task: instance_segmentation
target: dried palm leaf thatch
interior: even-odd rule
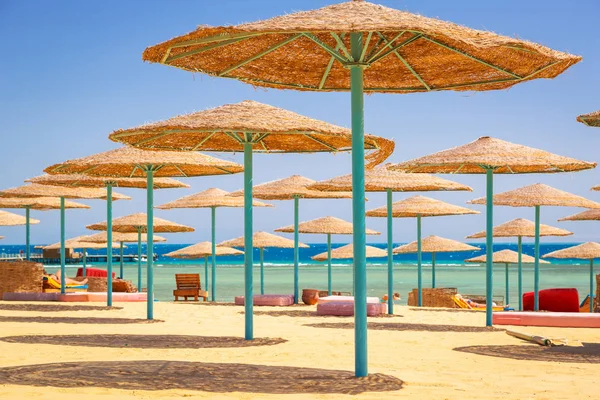
[[[362,1],[350,1],[314,10],[298,12],[251,23],[218,27],[202,26],[191,32],[146,49],[143,55],[145,61],[160,63],[189,71],[236,79],[257,86],[308,91],[344,91],[350,88],[348,65],[358,62],[366,66],[364,84],[366,92],[419,92],[445,90],[491,90],[508,88],[520,82],[538,78],[554,78],[572,65],[580,61],[581,57],[559,52],[532,42],[499,35]],[[363,50],[359,61],[351,57],[350,33],[363,32]]]
[[[351,131],[346,128],[303,116],[294,112],[253,101],[246,100],[239,103],[225,105],[215,108],[179,116],[133,128],[117,130],[109,136],[110,140],[127,144],[134,147],[161,150],[243,152],[245,142],[253,143],[253,152],[274,153],[335,152],[351,150]],[[365,157],[369,167],[380,164],[391,155],[394,149],[394,142],[377,136],[365,134],[364,143],[366,150],[373,150]]]
[[[124,188],[147,188],[147,180],[144,178],[107,178],[83,175],[79,174],[49,175],[47,174],[26,180],[25,182],[48,185],[72,187],[105,187],[109,182],[112,186]],[[189,188],[190,186],[182,182],[169,178],[155,178],[153,181],[153,189],[176,188]]]
[[[207,257],[212,255],[212,242],[202,242],[166,254],[167,257],[187,259],[193,259]],[[215,256],[232,255],[243,255],[244,252],[231,247],[221,246],[217,246],[215,249]]]
[[[591,209],[576,214],[559,219],[558,221],[562,222],[563,221],[588,221],[593,220],[595,221],[600,220],[600,209]]]
[[[257,185],[253,187],[253,197],[265,200],[291,200],[296,197],[310,199],[331,199],[352,198],[352,192],[326,192],[308,189],[307,187],[317,182],[313,180],[299,175],[294,175],[289,177]],[[231,196],[243,196],[243,190],[239,190],[231,193]]]
[[[73,187],[55,186],[36,184],[29,184],[18,187],[2,190],[0,192],[0,197],[11,198],[36,197],[63,197],[67,199],[107,199],[106,189],[102,188],[93,188]],[[112,191],[112,200],[130,200],[131,197],[117,193]]]
[[[518,263],[518,253],[511,250],[505,249],[493,253],[493,263],[505,263],[514,264]],[[465,260],[465,262],[470,263],[486,263],[486,254]],[[535,258],[525,254],[522,254],[522,263],[526,263],[530,264],[535,263]],[[549,262],[543,260],[539,260],[540,263],[548,264]]]
[[[593,186],[591,189],[591,190],[596,191],[600,191],[600,185],[595,185],[597,186]]]
[[[231,196],[231,193],[221,189],[215,188],[211,188],[201,192],[183,197],[156,207],[156,208],[161,209],[190,208],[201,208],[224,207],[244,207],[244,198],[236,196]],[[253,207],[271,207],[273,205],[253,200]]]
[[[0,226],[11,226],[26,225],[26,218],[20,215],[0,210]],[[36,219],[30,218],[30,224],[38,224],[40,221]]]
[[[454,240],[431,235],[423,239],[421,245],[421,252],[426,253],[450,252],[463,251],[475,251],[480,250],[480,248],[473,246]],[[398,247],[393,250],[393,254],[400,254],[417,253],[418,249],[418,245],[417,241],[412,242]]]
[[[547,185],[538,183],[513,190],[493,195],[493,204],[497,205],[517,207],[550,206],[562,206],[592,208],[600,208],[600,203],[595,202],[573,194],[557,189],[551,187]],[[480,198],[467,202],[470,204],[486,205],[485,198]]]
[[[600,127],[600,110],[587,114],[580,115],[577,117],[577,121],[589,126],[594,127]]]
[[[552,258],[575,259],[591,259],[600,258],[600,244],[595,242],[587,242],[582,244],[551,252],[542,256],[544,258]]]
[[[353,224],[338,218],[330,216],[319,218],[310,221],[302,222],[298,225],[298,232],[305,234],[345,234],[349,235],[353,233]],[[294,232],[294,225],[290,225],[282,228],[275,229],[275,232],[290,233]],[[366,229],[366,235],[378,235],[381,233],[370,229]]]
[[[353,243],[340,247],[331,250],[331,259],[354,259]],[[366,258],[376,258],[387,257],[387,251],[382,249],[367,245],[366,248]],[[311,257],[312,260],[320,261],[324,261],[328,260],[328,252],[324,252]]]
[[[31,198],[0,198],[0,208],[26,208],[43,211],[47,210],[60,209],[60,198],[54,197],[33,197]],[[64,205],[65,209],[89,209],[90,206],[76,202],[65,200]]]
[[[403,172],[390,170],[388,167],[392,164],[386,164],[374,168],[370,170],[365,171],[365,192],[381,192],[389,190],[396,192],[425,191],[473,191],[470,187],[459,183],[427,174],[408,174]],[[307,189],[325,191],[329,192],[336,191],[352,191],[352,175],[349,174],[318,182],[309,186]]]
[[[87,242],[86,239],[90,236],[85,235],[65,240],[65,248],[74,249],[80,248],[91,249],[103,249],[107,247],[107,242],[100,243],[96,242]],[[61,243],[59,242],[43,247],[44,250],[52,250],[61,249]],[[112,248],[116,248],[120,247],[120,243],[112,242]]]
[[[392,204],[392,214],[394,218],[430,217],[437,216],[461,215],[470,214],[478,214],[480,212],[459,206],[454,205],[438,200],[423,196],[415,196],[396,202]],[[367,217],[387,217],[387,206],[383,206],[366,212]]]
[[[138,213],[114,219],[112,223],[113,225],[113,232],[133,233],[137,233],[140,228],[144,233],[147,228],[147,214],[143,213]],[[161,233],[193,232],[194,228],[183,225],[163,219],[154,217],[153,219],[154,233]],[[104,222],[86,226],[87,229],[105,231],[107,230],[107,224],[105,220]]]
[[[490,137],[482,137],[470,143],[390,166],[391,169],[409,172],[430,173],[475,174],[486,174],[486,168],[494,168],[494,174],[550,173],[569,172],[595,168],[596,163],[587,162],[557,155],[541,150],[516,144]]]
[[[112,232],[112,238],[113,242],[120,243],[138,243],[138,233],[134,233]],[[102,243],[107,243],[107,231],[102,232],[88,236],[85,239],[86,242]],[[161,242],[165,242],[168,240],[161,236],[153,235],[153,243]],[[141,242],[147,242],[147,234],[143,233],[141,236]]]
[[[271,234],[267,232],[260,231],[254,233],[252,237],[253,241],[253,248],[268,248],[272,247],[277,248],[294,248],[294,241],[277,235]],[[218,244],[218,246],[235,247],[244,248],[244,236],[238,238],[225,241]],[[299,248],[308,248],[308,245],[299,242]]]
[[[146,177],[146,169],[151,168],[155,177],[186,177],[212,175],[232,174],[242,172],[244,168],[239,164],[195,152],[161,151],[146,151],[130,147],[122,147],[116,149],[77,159],[69,160],[63,163],[52,165],[43,171],[49,174],[82,174],[92,176],[109,177],[141,178]]]
[[[494,237],[535,237],[535,226],[534,222],[522,218],[518,218],[504,223],[494,227],[492,232]],[[568,236],[574,234],[567,230],[550,226],[544,224],[540,224],[540,236]],[[477,239],[486,237],[486,231],[481,231],[474,234],[467,236],[467,239]]]

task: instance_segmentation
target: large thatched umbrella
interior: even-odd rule
[[[417,222],[417,260],[418,282],[418,306],[422,307],[422,262],[421,223],[421,217],[428,217],[472,214],[479,214],[479,212],[463,207],[457,206],[438,200],[422,196],[415,196],[393,203],[391,209],[392,216],[395,218],[416,218]],[[366,212],[366,217],[388,217],[388,207],[384,206]]]
[[[211,279],[212,281],[210,285],[211,301],[216,301],[216,223],[216,207],[244,207],[244,202],[243,198],[230,196],[229,192],[216,188],[210,188],[201,192],[180,198],[180,199],[155,207],[161,209],[190,208],[211,208],[211,241],[213,250],[212,253]],[[270,207],[272,205],[256,201],[252,202],[253,207]],[[209,285],[207,280],[205,283],[207,289]]]
[[[18,198],[29,197],[60,197],[60,213],[61,220],[60,224],[61,236],[61,243],[65,243],[65,199],[106,199],[108,203],[114,200],[131,199],[129,196],[122,195],[118,193],[113,193],[112,190],[99,188],[88,188],[72,187],[56,186],[37,184],[36,183],[14,188],[0,191],[0,197],[14,197]],[[112,305],[112,275],[109,275],[108,282],[108,290],[109,294],[107,297],[108,306]],[[65,276],[65,251],[63,246],[60,251],[61,265],[61,276]],[[66,291],[65,280],[61,280],[61,292],[63,295]]]
[[[112,242],[112,246],[108,246],[108,244],[105,240],[101,242],[95,241],[87,241],[93,236],[84,235],[73,238],[65,240],[65,248],[69,248],[73,249],[82,248],[82,273],[85,278],[86,275],[87,263],[86,259],[87,255],[87,249],[102,249],[115,248],[119,246],[116,242]],[[42,247],[43,249],[48,250],[55,250],[61,248],[61,241],[53,244]],[[111,285],[112,283],[112,271],[111,273]]]
[[[329,252],[324,252],[316,255],[312,257],[313,260],[320,261],[325,261],[329,257],[336,259],[354,259],[354,247],[352,243],[351,243],[332,250],[329,255]],[[366,245],[366,258],[381,258],[387,256],[387,251],[382,249]]]
[[[293,273],[294,277],[294,303],[298,304],[300,295],[299,292],[299,251],[298,247],[299,237],[298,227],[299,221],[299,199],[331,199],[352,198],[352,192],[325,192],[309,189],[307,187],[317,182],[313,180],[299,175],[294,175],[289,177],[257,185],[253,187],[253,197],[265,200],[294,200],[294,255],[293,259],[294,263],[294,269]],[[243,195],[243,191],[233,192],[232,195]]]
[[[580,259],[586,259],[590,261],[590,274],[589,279],[590,289],[589,293],[590,303],[590,312],[593,312],[594,302],[594,267],[593,263],[595,258],[600,258],[600,244],[595,242],[588,242],[579,245],[555,251],[541,257],[546,258]],[[600,301],[600,299],[596,299],[596,301]]]
[[[570,172],[594,168],[596,164],[556,155],[542,150],[520,145],[489,137],[481,137],[476,141],[398,164],[391,168],[408,172],[429,173],[486,174],[486,197],[491,199],[493,195],[493,174],[553,173],[562,172]],[[488,262],[486,269],[486,302],[492,302],[493,282],[492,256],[493,248],[493,203],[490,201],[486,208],[486,251]],[[486,313],[486,326],[492,326],[492,308],[487,308]]]
[[[492,200],[494,205],[499,205],[517,207],[535,207],[535,240],[534,244],[535,258],[534,281],[534,310],[537,311],[539,307],[539,298],[538,294],[539,290],[540,226],[540,206],[562,206],[571,207],[600,208],[600,203],[595,202],[576,195],[541,184],[535,184],[494,195]],[[480,198],[469,202],[472,204],[486,204],[486,198]]]
[[[436,263],[436,253],[445,252],[473,251],[480,250],[478,247],[473,246],[454,240],[432,235],[423,239],[421,243],[421,252],[427,253],[431,253],[432,261],[432,288],[436,288],[436,273],[435,269]],[[419,245],[417,241],[409,243],[393,249],[393,254],[404,254],[417,253],[419,250]]]
[[[40,221],[36,219],[26,218],[20,215],[0,210],[0,226],[14,226],[25,225],[29,226],[29,224],[38,224]],[[1,237],[2,239],[5,237]]]
[[[161,63],[185,70],[236,79],[257,86],[308,91],[351,91],[351,101],[353,142],[354,210],[356,255],[355,260],[356,279],[355,328],[356,345],[355,364],[357,376],[367,376],[366,269],[364,227],[365,223],[363,151],[364,115],[363,92],[405,93],[448,90],[487,90],[504,89],[521,82],[539,78],[553,78],[582,59],[534,43],[467,28],[462,26],[389,8],[363,1],[353,1],[329,6],[316,10],[292,13],[262,21],[232,26],[212,27],[204,25],[189,33],[149,48],[144,53],[143,60]]]
[[[473,191],[470,187],[451,181],[426,174],[414,175],[390,170],[387,164],[365,171],[365,192],[386,192],[387,196],[387,207],[389,211],[392,206],[392,192],[443,191]],[[387,222],[388,268],[388,313],[393,315],[393,299],[394,295],[393,280],[393,240],[392,225],[393,217],[388,211]],[[352,190],[352,175],[350,174],[315,183],[308,188],[319,190],[330,191]]]
[[[535,223],[526,219],[518,218],[493,227],[493,237],[518,237],[518,258],[517,262],[518,266],[518,280],[519,310],[522,310],[522,295],[523,291],[522,286],[523,279],[522,278],[522,237],[535,237]],[[568,236],[574,233],[565,230],[540,223],[539,236]],[[486,231],[481,231],[474,234],[467,236],[467,239],[477,239],[486,237]]]
[[[296,248],[296,246],[303,248],[308,248],[309,246],[303,243],[293,241],[283,237],[266,232],[259,231],[254,233],[252,238],[253,248],[259,248],[260,253],[260,288],[261,294],[264,294],[264,248]],[[218,246],[246,248],[246,242],[244,236],[225,241],[219,244]],[[247,251],[245,253],[247,254],[251,251]]]
[[[153,189],[157,186],[154,182],[155,178],[166,177],[188,177],[214,175],[231,174],[241,172],[243,168],[238,164],[197,153],[165,152],[149,152],[127,147],[123,147],[90,156],[71,160],[48,167],[44,171],[50,174],[78,174],[104,178],[107,183],[107,190],[112,190],[111,178],[145,178],[145,185],[147,193],[147,229],[149,236],[153,238]],[[153,276],[153,260],[151,256],[147,258],[148,299],[147,306],[147,319],[153,319]],[[153,243],[151,239],[148,243],[148,253],[153,255]],[[107,219],[110,225],[112,214],[110,207],[107,211],[111,214]],[[109,226],[108,231],[112,232]]]
[[[126,130],[116,131],[109,137],[113,140],[139,147],[158,149],[166,149],[240,152],[244,150],[244,194],[245,206],[244,227],[245,247],[252,248],[252,152],[272,153],[293,152],[332,152],[347,151],[354,147],[361,147],[360,152],[353,152],[353,158],[360,158],[360,169],[364,164],[364,148],[374,151],[366,157],[369,167],[383,162],[394,150],[394,142],[371,135],[353,137],[348,129],[313,119],[282,109],[251,101],[244,101],[239,103],[226,105],[212,109],[177,117],[164,121]],[[253,339],[252,252],[245,252],[245,338],[249,340]],[[361,305],[358,315],[363,316],[366,328],[366,286],[364,286],[364,314]],[[364,223],[364,217],[355,211],[355,216]],[[364,226],[359,224],[359,231],[364,233]],[[364,200],[364,196],[359,195],[359,203]],[[363,287],[359,283],[362,298]],[[367,277],[361,275],[360,281]]]
[[[275,232],[293,233],[297,232],[307,234],[327,234],[328,271],[328,294],[332,295],[332,275],[331,252],[331,234],[353,234],[353,224],[335,217],[328,216],[300,223],[276,229]],[[365,229],[365,233],[368,235],[379,235],[380,233],[370,229]]]
[[[591,127],[600,127],[600,110],[587,114],[580,115],[577,117],[577,121]]]
[[[208,257],[212,255],[213,263],[215,256],[230,255],[242,255],[245,253],[232,247],[220,246],[214,246],[214,241],[210,242],[202,242],[165,254],[169,257],[185,259],[191,259],[204,258],[205,285],[208,287]],[[211,285],[212,293],[214,293],[214,280]],[[213,269],[212,273],[214,277],[215,272]],[[211,301],[215,301],[214,296]]]
[[[30,213],[31,209],[43,211],[55,209],[60,209],[61,205],[59,197],[34,197],[32,198],[0,198],[0,208],[17,209],[15,208],[25,209],[25,224],[26,230],[25,234],[26,252],[26,260],[30,260]],[[90,207],[86,205],[66,200],[64,205],[65,209],[89,209]]]

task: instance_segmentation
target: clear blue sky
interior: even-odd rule
[[[257,89],[233,80],[207,78],[160,65],[144,64],[141,59],[143,48],[192,30],[199,24],[222,25],[239,23],[332,4],[332,0],[222,0],[216,3],[202,0],[58,0],[54,1],[0,0],[0,41],[3,54],[0,60],[0,107],[3,155],[0,159],[2,188],[21,185],[24,179],[40,174],[47,165],[118,147],[106,138],[113,130],[250,98],[344,126],[350,123],[348,93],[310,93]],[[582,55],[584,60],[554,80],[539,80],[518,85],[509,90],[479,93],[434,93],[403,95],[371,95],[366,98],[366,131],[396,140],[396,151],[389,161],[397,162],[475,140],[478,136],[488,135],[589,161],[596,161],[600,142],[600,131],[575,122],[576,115],[600,109],[600,46],[599,1],[581,0],[575,2],[506,0],[502,2],[472,1],[378,0],[385,5],[478,28],[535,41],[555,49]],[[322,154],[318,155],[256,155],[255,184],[298,174],[319,180],[350,172],[350,156]],[[496,192],[540,182],[600,201],[600,193],[590,192],[589,187],[600,183],[597,170],[570,174],[502,176],[496,177]],[[422,232],[458,239],[484,228],[484,215],[434,218],[425,220]],[[200,210],[157,211],[156,215],[195,226],[196,233],[169,236],[170,243],[190,243],[209,239],[210,211]],[[186,180],[193,188],[160,191],[155,197],[157,205],[213,186],[234,191],[242,186],[242,174],[228,177],[205,177]],[[301,221],[331,214],[350,221],[351,209],[349,200],[301,200]],[[292,223],[292,202],[275,202],[276,208],[255,210],[255,230],[269,230]],[[89,200],[92,210],[67,212],[67,237],[86,233],[84,225],[105,219],[105,202]],[[58,211],[32,213],[43,222],[32,229],[33,244],[59,241]],[[484,195],[484,176],[445,176],[473,186],[474,193],[430,193],[426,195],[464,206],[467,200]],[[242,209],[219,209],[218,241],[242,235]],[[115,203],[115,216],[146,210],[144,191],[122,190],[134,200]],[[574,241],[598,240],[598,226],[595,222],[562,223],[558,225],[575,231]],[[496,207],[495,224],[519,217],[533,219],[533,210]],[[415,238],[415,220],[395,220],[395,241],[409,241]],[[555,224],[557,218],[580,210],[550,207],[542,209],[542,223]],[[0,227],[5,243],[23,243],[23,227]],[[384,195],[370,193],[367,210],[384,204]],[[368,226],[385,232],[385,220],[368,219]],[[241,162],[241,155],[215,154],[221,157]],[[319,236],[302,237],[308,242],[323,241]],[[408,195],[397,193],[393,200],[400,200]],[[348,241],[350,237],[338,237],[337,241]]]

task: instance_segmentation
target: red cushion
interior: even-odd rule
[[[107,277],[108,275],[107,271],[102,269],[94,268],[86,268],[86,276],[91,277]],[[79,277],[83,276],[83,270],[82,268],[78,268],[76,276]],[[114,279],[115,273],[113,271],[112,275]]]
[[[577,289],[573,288],[556,288],[552,289],[539,290],[539,311],[565,312],[579,312],[579,297]],[[534,292],[528,292],[523,294],[523,311],[533,311],[534,307]]]

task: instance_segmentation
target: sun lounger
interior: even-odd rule
[[[199,297],[202,297],[204,301],[207,301],[208,295],[207,291],[202,290],[200,280],[200,274],[176,274],[175,277],[176,281],[177,289],[173,290],[173,294],[175,298],[175,302],[179,300],[179,297],[183,297],[186,302],[189,297],[193,297],[194,301],[198,301]]]

